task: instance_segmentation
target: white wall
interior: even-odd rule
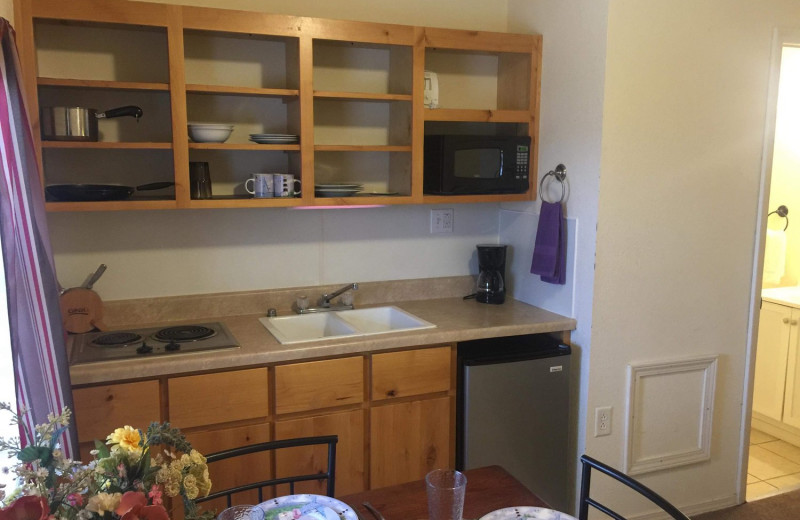
[[[592,302],[597,214],[597,193],[599,188],[604,76],[605,72],[607,0],[582,0],[574,2],[509,0],[509,31],[534,32],[543,34],[543,56],[540,125],[539,179],[559,163],[566,164],[569,193],[566,206],[569,253],[566,286],[545,284],[529,272],[540,203],[504,204],[500,213],[500,241],[511,244],[515,255],[511,274],[514,294],[524,301],[576,318],[579,325],[572,335],[574,382],[572,392],[572,422],[577,428],[572,433],[576,469],[578,457],[584,450],[586,403],[592,318]],[[548,200],[561,195],[556,183],[549,192]]]
[[[624,445],[625,369],[629,362],[662,360],[701,354],[720,355],[710,462],[643,475],[643,481],[689,511],[736,501],[750,295],[772,34],[773,26],[800,27],[800,11],[795,0],[726,0],[651,2],[612,0],[609,8],[602,158],[587,422],[595,406],[612,405],[615,409],[612,435],[600,438],[586,437],[587,451],[613,465],[622,466]],[[627,509],[642,512],[648,507],[630,504]]]
[[[109,300],[365,281],[446,276],[476,273],[475,243],[497,242],[498,208],[496,204],[455,205],[455,232],[451,235],[429,234],[429,211],[432,206],[392,207],[362,210],[303,210],[269,209],[53,214],[48,215],[58,276],[63,286],[79,285],[102,262],[110,267],[95,288],[104,300]],[[345,19],[503,31],[507,28],[506,1],[488,2],[481,0],[404,1],[376,0],[283,1],[277,0],[195,0],[175,3]]]

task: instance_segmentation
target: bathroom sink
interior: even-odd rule
[[[328,338],[360,335],[358,331],[351,325],[338,318],[334,312],[323,313],[261,318],[259,320],[279,342],[286,344],[313,341]]]
[[[371,334],[421,329],[434,328],[435,325],[393,306],[369,308],[342,311],[338,313],[341,318],[365,334]]]
[[[437,326],[394,306],[381,307],[274,317],[266,317],[258,319],[281,344],[290,344],[327,339],[362,336],[386,333],[432,328]]]

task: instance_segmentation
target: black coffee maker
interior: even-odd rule
[[[505,299],[505,277],[506,245],[480,244],[477,246],[479,269],[479,273],[477,281],[476,300],[481,303],[498,304],[502,304]]]

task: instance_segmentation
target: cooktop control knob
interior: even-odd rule
[[[150,346],[143,342],[142,345],[137,348],[136,351],[139,354],[147,354],[152,352],[154,348]]]
[[[174,341],[172,341],[165,345],[165,350],[171,352],[175,351],[179,351],[181,347],[180,344]]]

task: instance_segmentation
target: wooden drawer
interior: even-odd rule
[[[276,393],[276,413],[280,414],[335,407],[363,402],[364,389],[363,376],[364,364],[361,356],[284,365],[275,367]]]
[[[266,368],[251,369],[174,378],[169,379],[168,385],[169,395],[169,419],[173,426],[183,428],[208,425],[268,416],[268,377]]]
[[[450,387],[451,367],[451,347],[438,347],[381,354],[377,354],[372,357],[372,374],[371,399],[375,401],[437,392],[448,391]]]
[[[104,441],[113,430],[128,425],[145,431],[152,421],[160,421],[159,381],[144,381],[132,383],[98,386],[73,390],[75,418],[79,442],[90,442],[96,439]]]

